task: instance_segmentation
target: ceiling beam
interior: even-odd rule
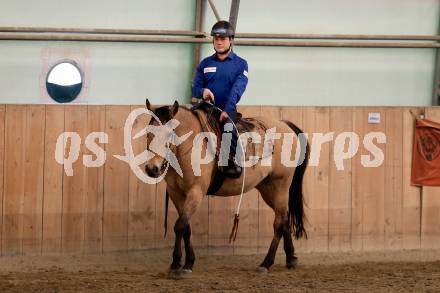
[[[218,22],[219,21],[221,20],[221,18],[218,12],[217,8],[216,8],[214,3],[213,0],[208,0],[208,1],[213,12]]]
[[[230,12],[229,21],[235,32],[236,29],[238,16],[240,1],[240,0],[231,0],[231,5]]]

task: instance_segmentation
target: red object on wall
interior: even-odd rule
[[[440,123],[425,119],[416,119],[413,146],[411,181],[412,185],[440,186]]]

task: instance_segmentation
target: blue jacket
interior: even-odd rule
[[[192,94],[193,92],[193,97],[202,98],[204,88],[208,88],[213,92],[215,99],[215,105],[228,113],[236,111],[236,105],[245,91],[248,81],[248,65],[246,61],[231,51],[227,58],[221,62],[215,54],[204,59],[197,68],[194,80]]]

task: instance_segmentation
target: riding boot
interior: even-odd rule
[[[231,133],[231,141],[229,155],[228,165],[224,169],[225,176],[235,179],[240,177],[242,172],[242,167],[236,162],[235,158],[236,154],[238,137],[238,133],[235,125],[236,121],[237,114],[236,112],[228,113],[229,117],[222,125],[222,133],[229,132],[229,130],[225,125],[234,121]]]

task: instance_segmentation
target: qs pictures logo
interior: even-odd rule
[[[124,139],[123,143],[125,154],[121,155],[114,155],[115,158],[128,164],[133,173],[142,181],[149,184],[155,184],[161,181],[166,175],[170,166],[179,176],[183,177],[183,173],[177,158],[171,149],[171,146],[178,146],[193,136],[191,152],[191,163],[194,176],[201,176],[201,165],[210,163],[214,160],[217,141],[215,134],[207,132],[194,134],[192,130],[179,137],[174,130],[181,124],[178,120],[172,119],[165,124],[161,123],[157,116],[146,108],[139,108],[132,111],[127,118],[124,127]],[[259,162],[265,166],[270,166],[272,162],[272,156],[275,140],[282,140],[281,163],[287,167],[295,167],[302,163],[304,159],[305,149],[307,140],[311,143],[309,166],[319,166],[322,146],[328,143],[332,144],[333,161],[337,170],[344,170],[344,161],[353,158],[360,149],[361,141],[360,136],[353,132],[343,132],[335,136],[335,132],[321,133],[314,133],[310,135],[303,133],[297,136],[291,133],[277,133],[275,128],[265,130],[264,138],[257,132],[247,132],[240,134],[239,139],[244,151],[249,143],[257,144],[264,143],[263,153],[261,157],[253,155],[247,158],[245,153],[237,152],[236,161],[243,167],[252,166]],[[82,159],[83,165],[90,168],[101,167],[106,163],[107,154],[101,145],[109,143],[108,133],[102,132],[92,132],[87,135],[83,142],[81,136],[75,132],[64,132],[57,138],[55,153],[55,160],[62,165],[67,176],[74,176],[73,164],[80,159],[80,150],[82,142],[92,154],[83,154]],[[384,159],[384,154],[378,144],[386,144],[386,135],[382,132],[369,132],[362,138],[362,146],[370,154],[364,154],[360,156],[362,166],[369,168],[382,166]],[[157,155],[167,160],[166,168],[157,179],[149,176],[144,172],[143,165]],[[149,132],[154,134],[148,148],[139,154],[134,154],[132,141],[146,136]],[[134,122],[140,115],[147,115],[154,118],[157,125],[147,125],[140,131],[133,135],[133,128]],[[202,159],[202,143],[208,138],[208,150]],[[293,146],[296,142],[297,146],[293,161],[291,159]],[[219,165],[223,162],[219,159]]]

